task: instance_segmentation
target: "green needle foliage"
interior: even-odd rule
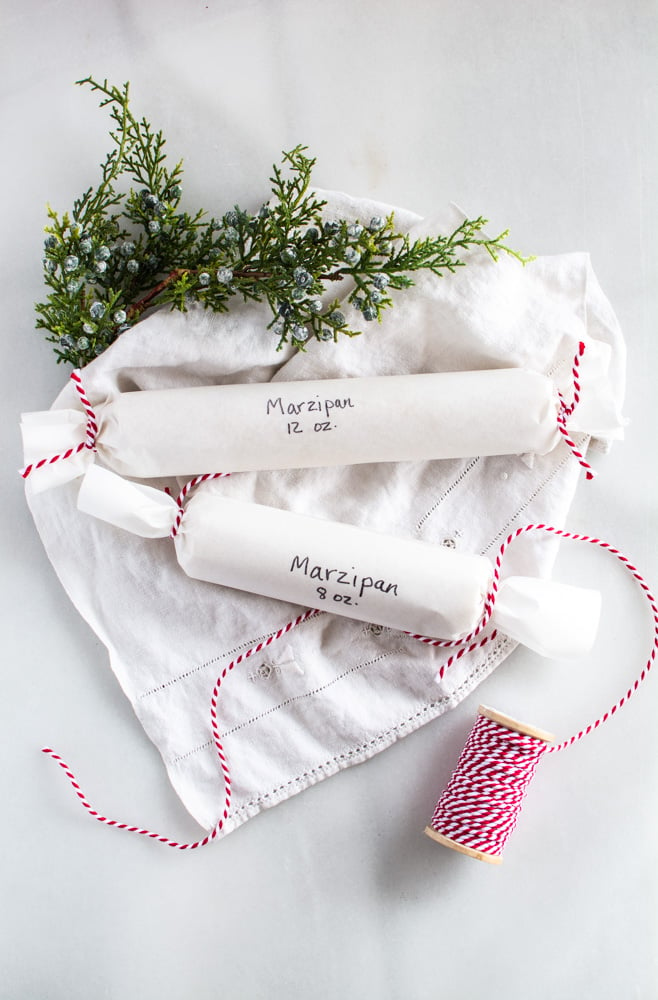
[[[411,287],[413,271],[429,271],[439,276],[464,264],[465,251],[481,246],[496,260],[501,252],[526,261],[506,244],[507,231],[490,240],[483,235],[484,218],[464,221],[451,235],[415,240],[396,232],[393,215],[356,222],[323,218],[324,203],[310,189],[313,160],[302,145],[286,153],[271,175],[271,197],[254,215],[236,206],[216,220],[200,210],[191,214],[181,208],[182,162],[167,167],[162,131],[155,131],[145,118],[136,119],[130,108],[128,82],[121,88],[88,77],[78,83],[101,95],[100,107],[107,107],[113,124],[109,134],[113,145],[101,167],[101,181],[75,201],[71,211],[60,215],[48,206],[43,274],[49,291],[45,302],[37,304],[37,327],[47,331],[58,360],[81,367],[106,349],[117,336],[140,319],[147,309],[167,304],[184,312],[192,301],[218,312],[228,311],[231,297],[268,303],[273,316],[267,327],[273,332],[277,349],[287,342],[302,350],[310,338],[334,342],[340,334],[355,336],[359,331],[350,328],[337,298],[327,304],[322,297],[328,283],[350,278],[347,300],[366,321],[379,320],[383,310],[393,305],[389,292]]]

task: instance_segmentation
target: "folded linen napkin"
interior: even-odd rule
[[[614,314],[598,286],[585,253],[542,258],[525,267],[505,257],[496,263],[476,251],[465,268],[442,279],[422,274],[414,288],[400,294],[381,324],[364,324],[364,336],[332,345],[312,343],[305,353],[275,352],[265,309],[249,304],[219,317],[196,307],[185,315],[160,311],[131,329],[83,371],[85,390],[93,405],[135,389],[167,389],[182,386],[525,367],[549,377],[567,396],[571,386],[571,364],[580,341],[587,345],[583,363],[602,386],[595,414],[583,398],[576,414],[604,449],[621,433],[625,349]],[[188,578],[178,565],[171,542],[136,537],[77,511],[78,483],[72,482],[28,499],[48,554],[73,602],[108,648],[111,664],[148,735],[159,748],[171,780],[188,809],[206,829],[214,824],[223,805],[223,784],[209,725],[209,698],[216,676],[237,654],[269,636],[299,613],[298,606]],[[233,805],[224,833],[271,805],[345,767],[369,757],[457,703],[513,649],[514,642],[504,636],[454,663],[437,689],[432,679],[449,652],[426,646],[399,632],[329,615],[315,616],[235,670],[222,688],[218,722],[233,778]],[[530,461],[508,456],[241,473],[197,487],[206,494],[283,508],[494,558],[500,542],[516,527],[533,520],[563,526],[581,470],[563,443]],[[555,555],[555,541],[529,533],[505,554],[505,575],[547,577]],[[361,220],[388,211],[390,207],[325,192],[328,214]],[[397,227],[415,234],[452,230],[462,217],[452,209],[428,223],[397,209]],[[55,402],[54,409],[76,409],[76,393],[69,383]],[[150,479],[147,484],[176,491],[182,482]]]

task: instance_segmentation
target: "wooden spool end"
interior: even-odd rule
[[[431,826],[427,826],[424,832],[427,836],[444,846],[475,859],[494,865],[498,865],[502,863],[503,859],[501,855],[492,855],[463,845],[458,842],[447,837],[433,829]]]
[[[528,724],[522,723],[512,718],[486,706],[480,705],[478,709],[478,714],[510,730],[539,739],[547,743],[551,743],[555,742],[555,735]]]

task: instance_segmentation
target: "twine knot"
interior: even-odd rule
[[[185,511],[184,502],[189,493],[197,486],[204,482],[226,477],[231,475],[231,473],[220,472],[218,473],[207,473],[195,477],[185,484],[175,500],[177,507],[177,513],[170,534],[170,538],[175,539],[179,532]]]
[[[578,346],[578,350],[574,358],[571,372],[572,376],[573,392],[572,403],[567,403],[562,393],[558,390],[559,402],[557,421],[558,429],[569,449],[586,473],[586,478],[589,482],[594,478],[595,473],[591,466],[586,460],[567,430],[567,420],[574,412],[580,401],[581,388],[579,367],[581,359],[587,346],[581,341]]]
[[[83,451],[88,450],[94,454],[97,450],[96,442],[98,434],[98,423],[96,414],[85,392],[79,370],[75,370],[70,375],[81,402],[87,418],[85,433],[85,439],[76,446],[68,448],[64,451],[41,459],[26,466],[20,473],[23,479],[27,479],[31,473],[44,467],[69,458]]]

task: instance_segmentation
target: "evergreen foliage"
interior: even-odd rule
[[[49,290],[45,303],[37,303],[37,327],[46,330],[58,360],[82,366],[98,355],[151,307],[166,305],[184,311],[192,301],[218,312],[227,311],[232,297],[267,302],[273,315],[268,325],[278,348],[289,342],[301,350],[311,337],[324,342],[360,332],[349,327],[338,299],[327,303],[322,297],[328,282],[350,279],[347,299],[366,321],[376,321],[393,302],[389,293],[412,286],[412,273],[425,270],[440,275],[464,265],[466,251],[481,246],[496,260],[501,252],[526,261],[506,244],[507,231],[490,240],[484,235],[485,219],[466,220],[450,235],[414,240],[396,231],[394,215],[355,222],[323,217],[324,204],[310,188],[314,162],[301,145],[283,154],[282,164],[273,166],[270,200],[253,214],[236,206],[216,219],[199,210],[191,213],[181,208],[182,162],[167,167],[164,136],[144,118],[138,119],[131,113],[128,82],[121,89],[89,77],[79,81],[101,96],[100,106],[110,109],[112,147],[102,165],[99,185],[87,189],[69,211],[60,215],[48,206],[43,277]]]

